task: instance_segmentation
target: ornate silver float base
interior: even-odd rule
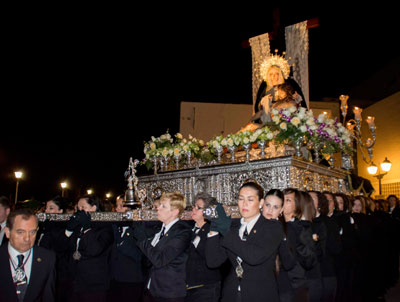
[[[138,188],[146,191],[147,199],[146,207],[150,207],[153,202],[154,191],[170,192],[175,191],[183,193],[188,201],[192,203],[194,196],[200,192],[207,192],[216,197],[217,201],[225,205],[236,205],[238,191],[241,185],[247,180],[251,179],[257,182],[267,191],[272,188],[283,189],[290,187],[302,190],[330,191],[334,193],[338,192],[349,193],[345,180],[348,174],[345,170],[328,167],[289,156],[274,158],[240,163],[236,163],[168,172],[162,172],[156,175],[140,176],[139,179]]]

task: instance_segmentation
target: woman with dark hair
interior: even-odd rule
[[[281,224],[275,220],[268,220],[263,217],[260,212],[264,202],[263,189],[257,184],[253,182],[247,182],[240,187],[238,198],[238,206],[241,217],[240,224],[231,224],[231,219],[226,214],[221,204],[216,207],[218,218],[212,219],[206,245],[206,260],[209,267],[215,268],[221,266],[228,259],[232,266],[223,284],[222,297],[222,302],[241,301],[250,301],[254,302],[267,300],[272,301],[279,301],[278,290],[274,273],[275,263],[280,243],[284,236]]]
[[[108,262],[112,244],[113,244],[113,231],[111,225],[107,223],[92,223],[90,213],[99,212],[103,209],[101,200],[96,195],[85,195],[79,198],[77,205],[78,211],[72,215],[66,226],[65,232],[59,239],[69,256],[69,263],[71,287],[69,289],[68,301],[94,301],[99,302],[106,301],[110,280]]]
[[[56,301],[65,301],[66,293],[70,290],[68,289],[69,281],[68,256],[63,245],[58,244],[59,237],[64,236],[65,228],[65,223],[46,220],[39,224],[39,230],[37,236],[37,245],[54,251],[56,254]],[[45,207],[45,213],[50,214],[63,214],[68,201],[64,197],[56,196],[55,197],[47,201]]]
[[[337,211],[346,212],[350,211],[349,210],[349,207],[350,201],[346,194],[342,193],[336,193],[333,195],[335,199],[338,206]]]
[[[278,276],[281,301],[308,301],[309,296],[315,296],[315,294],[309,290],[308,282],[306,277],[309,271],[313,269],[317,264],[316,249],[311,226],[311,221],[315,212],[311,200],[301,192],[293,188],[288,188],[283,190],[284,200],[283,212],[287,227],[287,243],[289,250],[293,256],[292,268],[289,261],[285,261],[290,257],[284,257],[287,249],[281,247],[279,253],[282,260],[281,268]]]
[[[192,239],[189,249],[188,258],[186,264],[186,272],[187,294],[184,300],[189,302],[196,301],[202,302],[203,301],[217,302],[220,296],[221,276],[220,270],[217,268],[212,269],[207,267],[205,251],[206,247],[207,235],[210,230],[210,223],[203,214],[203,210],[212,206],[216,206],[217,203],[215,198],[206,193],[198,193],[195,197],[191,217],[194,220],[195,224],[192,230]]]
[[[316,216],[313,220],[313,228],[318,237],[319,252],[318,259],[321,267],[322,289],[322,301],[335,301],[337,286],[337,281],[335,269],[335,257],[338,256],[342,249],[340,237],[340,230],[338,225],[332,216],[331,217],[327,216],[329,212],[329,203],[325,195],[317,191],[310,191],[309,193],[313,200],[316,211]]]

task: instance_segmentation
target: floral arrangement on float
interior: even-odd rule
[[[205,144],[203,140],[195,138],[190,135],[185,139],[181,133],[175,134],[173,138],[167,131],[166,133],[158,137],[152,136],[150,141],[144,143],[144,151],[145,157],[142,163],[144,163],[148,169],[152,168],[157,170],[159,166],[161,170],[167,170],[170,164],[174,162],[177,170],[183,162],[188,167],[192,167],[192,158],[199,158],[203,155],[203,160],[207,160],[207,155],[203,154],[205,152]]]
[[[259,159],[265,158],[265,149],[271,142],[276,146],[289,145],[294,147],[296,156],[302,157],[301,149],[305,147],[309,150],[313,150],[313,161],[317,163],[321,162],[321,155],[327,157],[333,167],[333,154],[339,152],[351,156],[354,150],[351,144],[353,139],[352,133],[337,120],[328,118],[326,114],[321,114],[317,117],[314,116],[312,110],[308,110],[302,107],[298,108],[293,106],[288,108],[271,110],[271,122],[254,131],[244,131],[224,136],[217,136],[206,143],[202,140],[191,136],[184,138],[182,134],[178,133],[172,136],[167,132],[159,137],[151,137],[151,141],[145,142],[144,152],[145,156],[143,162],[148,169],[165,171],[171,169],[189,168],[196,166],[222,163],[222,157],[229,154],[231,163],[236,161],[235,153],[239,151],[245,151],[247,162],[250,158],[249,152],[252,148],[260,150]]]
[[[355,151],[351,145],[352,138],[352,133],[337,120],[328,118],[326,114],[322,113],[317,117],[314,116],[312,110],[308,110],[302,107],[297,108],[293,106],[283,109],[272,109],[271,114],[272,121],[270,124],[270,128],[276,131],[275,142],[282,144],[294,145],[296,152],[296,156],[301,157],[301,147],[305,145],[310,149],[314,149],[314,161],[319,163],[321,159],[319,154],[328,155],[333,166],[333,153],[340,152],[350,155]]]

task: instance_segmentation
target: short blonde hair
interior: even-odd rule
[[[179,192],[172,192],[168,193],[163,193],[161,197],[160,198],[160,202],[167,200],[169,200],[170,205],[172,209],[178,209],[179,211],[179,215],[181,215],[184,211],[186,207],[186,199],[184,195]]]

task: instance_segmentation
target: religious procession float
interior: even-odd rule
[[[329,118],[326,113],[315,115],[308,105],[308,76],[305,61],[308,54],[308,41],[306,24],[299,23],[286,30],[286,50],[298,65],[292,71],[293,75],[292,80],[299,84],[300,90],[290,83],[289,75],[292,67],[284,56],[270,53],[267,34],[250,39],[253,58],[253,94],[254,114],[250,123],[232,134],[216,136],[207,141],[192,136],[184,137],[181,133],[172,134],[167,132],[159,136],[152,136],[144,145],[144,159],[140,160],[131,158],[125,175],[128,185],[125,196],[125,204],[133,209],[125,213],[93,213],[92,221],[145,220],[155,220],[157,216],[153,209],[153,202],[161,197],[161,193],[178,191],[186,196],[189,206],[198,192],[207,192],[217,199],[232,217],[239,217],[236,201],[239,189],[245,181],[255,181],[267,191],[272,188],[283,189],[290,187],[302,190],[310,190],[349,193],[348,175],[353,167],[352,159],[355,143],[365,146],[371,152],[375,139],[375,127],[373,117],[367,120],[373,139],[365,144],[361,143],[361,108],[354,109],[355,119],[346,122],[348,96],[339,96],[343,120]],[[42,220],[68,220],[67,215],[43,214]],[[136,175],[138,165],[145,165],[151,173],[141,176]],[[212,217],[216,215],[213,208],[205,210],[205,214]],[[189,208],[183,215],[182,219],[191,219]]]

